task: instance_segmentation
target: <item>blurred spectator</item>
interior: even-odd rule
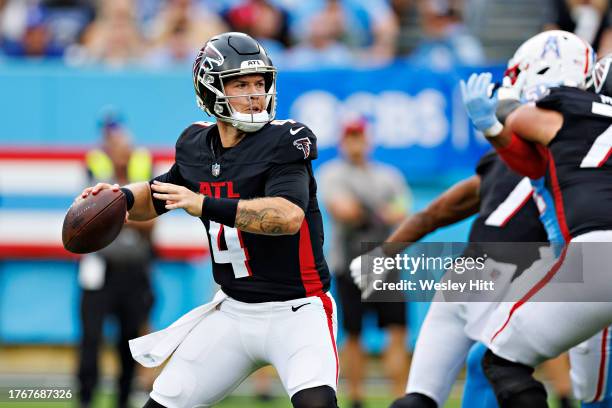
[[[231,8],[224,13],[225,18],[232,30],[236,31],[245,32],[260,41],[266,50],[273,54],[290,45],[288,19],[288,14],[282,9],[276,6],[267,0],[243,0],[241,3]]]
[[[38,6],[28,8],[25,23],[24,29],[20,38],[17,40],[4,39],[3,44],[4,53],[9,56],[16,57],[41,58],[44,57],[61,57],[64,50],[53,41],[51,33],[47,24],[45,8]]]
[[[176,40],[177,31],[180,36],[184,36],[185,43],[189,45],[190,49],[197,50],[211,37],[227,30],[225,24],[219,16],[205,8],[201,7],[193,0],[167,0],[155,19],[151,28],[147,35],[151,38],[155,46],[169,49],[174,47],[169,42]]]
[[[165,33],[163,41],[153,48],[147,57],[146,60],[148,66],[161,67],[187,63],[191,64],[197,55],[197,48],[192,43],[188,30],[188,25],[186,20],[180,20],[175,22],[175,26],[170,28],[169,32]]]
[[[38,0],[4,0],[4,6],[2,9],[0,16],[0,39],[11,42],[18,42],[22,37],[26,29],[29,10],[38,6]]]
[[[132,0],[105,0],[100,2],[96,18],[87,28],[83,38],[83,53],[69,56],[76,59],[76,62],[90,62],[103,63],[110,66],[118,67],[137,62],[145,53],[145,44],[135,17],[134,4]]]
[[[6,12],[7,0],[0,0],[0,27],[1,27],[4,20],[3,16],[4,16]],[[3,36],[2,30],[0,30],[0,40],[2,40]]]
[[[353,62],[353,57],[348,47],[337,39],[337,26],[330,16],[325,14],[319,14],[312,19],[312,23],[309,27],[309,32],[307,40],[294,47],[287,52],[285,63],[287,67],[312,68],[325,68],[347,66]]]
[[[94,0],[42,0],[41,2],[47,12],[47,23],[54,43],[64,48],[81,41],[81,38],[86,27],[94,20],[96,11]]]
[[[292,15],[292,35],[300,42],[304,41],[305,34],[310,33],[309,27],[313,24],[316,15],[323,15],[325,20],[333,23],[332,27],[336,32],[336,38],[355,50],[364,50],[362,60],[369,64],[377,64],[386,62],[395,56],[396,43],[399,28],[397,18],[388,4],[385,0],[313,0],[301,3],[295,9],[291,10]]]
[[[390,6],[397,18],[399,26],[398,38],[396,46],[396,55],[401,56],[409,54],[414,45],[414,41],[411,37],[418,37],[416,19],[415,0],[390,0]]]
[[[84,256],[81,260],[79,268],[79,281],[82,291],[80,314],[82,326],[82,334],[78,377],[79,383],[79,401],[82,408],[90,407],[99,376],[98,360],[99,350],[103,340],[103,324],[106,317],[111,315],[117,318],[119,329],[117,348],[121,364],[121,371],[118,381],[117,408],[127,408],[135,367],[129,348],[128,340],[143,335],[153,301],[150,280],[153,252],[151,238],[154,221],[126,223],[119,235],[109,246],[95,253]],[[116,113],[110,111],[102,118],[102,148],[90,151],[87,156],[87,166],[92,186],[98,181],[113,182],[123,185],[150,179],[152,171],[151,157],[147,149],[133,149],[130,136]]]
[[[611,15],[612,9],[609,0],[547,0],[547,4],[544,25],[544,30],[559,29],[574,33],[592,45],[596,52],[603,56],[612,51],[612,40]]]
[[[350,276],[349,264],[353,258],[363,253],[362,243],[383,242],[392,229],[407,215],[409,190],[401,173],[391,166],[370,161],[368,157],[370,148],[364,119],[358,118],[346,123],[340,145],[343,157],[322,165],[319,172],[320,195],[332,219],[332,246],[329,259],[330,267],[335,277],[343,315],[342,324],[348,335],[342,351],[342,367],[348,381],[349,395],[353,408],[363,407],[363,384],[366,366],[366,355],[360,343],[363,317],[368,310],[376,313],[379,327],[385,329],[388,341],[383,354],[383,368],[391,383],[393,395],[400,396],[404,394],[408,364],[405,345],[406,327],[406,306],[404,302],[361,302],[361,292]]]
[[[162,5],[162,0],[135,0],[135,6],[137,14],[137,19],[141,27],[149,27],[154,20],[158,13]],[[146,28],[145,31],[146,34]]]
[[[485,55],[480,41],[474,36],[469,33],[462,20],[461,2],[456,0],[419,0],[418,5],[424,38],[409,58],[412,62],[441,70],[447,70],[458,64],[464,64],[473,65],[485,63]]]

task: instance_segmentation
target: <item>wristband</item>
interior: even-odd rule
[[[221,198],[216,198],[208,196],[205,196],[202,205],[202,217],[203,217],[229,227],[234,227],[237,211],[238,204],[239,200],[235,199]]]
[[[127,211],[131,210],[134,204],[135,199],[133,193],[130,189],[123,187],[119,189],[125,196],[126,197]]]
[[[495,137],[502,133],[504,126],[498,121],[497,120],[494,124],[483,132],[486,137],[491,138]]]

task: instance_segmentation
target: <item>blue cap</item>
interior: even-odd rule
[[[120,110],[113,106],[105,106],[101,111],[99,115],[98,124],[100,130],[105,131],[121,128],[124,123],[124,118]]]

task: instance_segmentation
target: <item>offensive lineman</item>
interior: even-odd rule
[[[590,71],[584,69],[584,65],[593,65],[591,60],[581,60],[578,56],[594,56],[589,46],[573,34],[559,31],[552,31],[539,34],[525,42],[517,51],[508,64],[510,75],[504,79],[506,86],[501,90],[521,97],[523,101],[528,96],[536,99],[549,88],[565,83],[580,87],[588,86]],[[611,392],[612,385],[606,368],[609,364],[612,340],[609,335],[610,327],[606,329],[570,350],[571,376],[575,396],[582,401],[582,406],[603,408],[612,406]],[[464,96],[470,116],[479,129],[484,132],[497,122],[495,116],[496,98],[489,98],[490,74],[474,74],[467,85],[463,84]],[[608,78],[612,55],[597,61],[593,70],[593,91],[602,95],[612,95],[612,79]],[[508,154],[516,156],[515,165],[523,164],[524,171],[536,178],[531,162],[521,157],[521,150],[530,149],[531,145],[522,145],[515,142],[505,148],[504,156],[508,159]],[[526,62],[539,68],[529,76],[528,85],[523,89],[519,86],[511,87],[509,83],[518,66],[524,66]],[[542,219],[547,228],[552,224],[557,224],[555,215]],[[483,346],[478,351],[478,355],[483,355],[487,348]],[[554,210],[555,204],[551,202],[545,206]],[[559,233],[557,242],[565,242]],[[539,185],[544,185],[544,181],[532,181]],[[558,256],[562,248],[556,247]],[[484,377],[481,385],[487,384]],[[547,193],[545,187],[540,189]],[[577,60],[583,64],[576,64]],[[472,350],[468,359],[472,357]],[[548,50],[553,52],[542,52]]]
[[[609,293],[611,289],[606,274],[610,272],[612,232],[612,220],[608,211],[612,202],[612,194],[609,185],[612,167],[608,162],[610,151],[609,133],[612,119],[610,99],[578,88],[581,83],[577,81],[546,91],[534,106],[522,105],[516,99],[503,99],[497,109],[502,123],[496,122],[484,133],[507,163],[517,171],[537,177],[547,173],[547,185],[554,194],[555,206],[564,237],[567,243],[555,265],[516,302],[503,303],[495,312],[487,329],[489,350],[485,354],[483,361],[484,371],[493,387],[501,407],[546,407],[546,393],[542,385],[532,377],[533,366],[584,341],[612,322],[612,303],[609,298],[597,298],[600,302],[538,302],[550,289],[550,283],[554,277],[576,269],[580,264],[585,283],[594,283],[586,289]],[[529,92],[534,79],[552,69],[588,72],[590,59],[582,58],[589,45],[575,46],[574,51],[562,56],[562,65],[547,67],[533,55],[559,54],[572,40],[571,34],[559,32],[542,33],[544,41],[515,64],[512,87],[524,94]]]
[[[468,240],[473,243],[494,242],[547,242],[547,234],[539,220],[536,204],[531,198],[533,190],[528,180],[512,171],[503,163],[495,152],[489,152],[480,159],[476,168],[476,174],[454,185],[432,202],[426,209],[407,218],[393,234],[387,239],[385,243],[404,243],[415,242],[439,228],[450,225],[477,214],[471,227]],[[413,357],[405,396],[393,403],[392,408],[435,408],[443,406],[472,345],[479,339],[480,323],[488,310],[488,305],[482,302],[450,302],[439,300],[432,302],[418,338]],[[508,283],[513,274],[524,270],[541,256],[537,246],[522,246],[523,252],[518,266],[517,253],[503,253],[498,245],[487,247],[490,256],[486,264],[486,270],[499,275],[496,286],[501,285],[504,278]],[[358,282],[362,272],[359,260],[351,265],[351,274]],[[388,250],[400,250],[386,245],[376,250],[385,252],[380,255],[393,256]],[[497,253],[490,252],[497,249]]]
[[[127,195],[130,220],[147,220],[179,207],[201,219],[206,229],[212,256],[214,278],[222,289],[202,315],[188,321],[183,338],[176,334],[197,311],[190,312],[169,328],[148,338],[162,339],[149,347],[152,354],[175,337],[177,346],[149,365],[158,365],[174,350],[173,355],[156,381],[145,408],[210,406],[221,400],[262,364],[271,364],[275,367],[295,408],[335,408],[338,370],[335,303],[328,293],[330,278],[322,250],[323,232],[311,162],[317,155],[315,136],[305,125],[291,121],[274,121],[276,98],[276,69],[260,44],[246,34],[231,32],[212,37],[200,51],[192,68],[198,106],[217,119],[217,123],[199,122],[191,125],[182,133],[176,144],[176,160],[170,171],[146,183],[132,184],[120,189]],[[99,184],[84,190],[82,198],[108,188],[118,189],[117,185]],[[130,344],[135,358],[144,353],[135,346],[141,338]]]
[[[424,326],[422,335],[426,337],[431,330],[429,326],[433,326],[438,322],[446,322],[439,327],[435,334],[439,335],[439,330],[444,330],[445,335],[441,336],[446,339],[453,332],[449,328],[448,320],[460,323],[455,333],[453,345],[456,346],[452,348],[455,353],[444,353],[441,359],[438,352],[435,357],[429,359],[421,358],[423,360],[440,362],[436,367],[435,373],[440,373],[437,375],[424,375],[425,371],[431,373],[430,367],[426,367],[426,363],[419,364],[419,356],[423,357],[425,354],[426,347],[438,350],[444,349],[448,349],[448,342],[444,343],[444,347],[431,346],[436,343],[436,336],[431,336],[426,340],[421,341],[421,337],[418,343],[411,376],[411,383],[407,388],[408,395],[395,403],[393,406],[404,407],[420,407],[435,406],[434,403],[439,403],[445,399],[445,393],[439,391],[445,389],[439,384],[446,384],[450,382],[451,386],[455,376],[449,375],[451,381],[447,381],[447,374],[452,373],[453,363],[452,356],[458,356],[455,361],[459,361],[459,363],[463,360],[460,348],[456,348],[457,340],[466,338],[461,329],[461,324],[466,325],[465,319],[460,310],[445,314],[438,312],[445,307],[450,309],[449,306],[440,307],[434,303],[432,307],[434,313],[430,312]],[[457,204],[454,209],[452,205],[441,206],[443,205],[432,206],[428,209],[435,214],[430,214],[429,218],[435,220],[441,216],[435,213],[447,214],[461,211],[460,203],[470,202],[466,199],[464,200],[457,200]],[[412,222],[412,228],[407,225],[403,226],[403,230],[404,239],[408,241],[419,238],[418,231],[423,228],[416,222]],[[542,221],[547,227],[550,242],[558,242],[562,240],[555,231],[550,232],[556,228],[550,228],[550,218],[543,218]],[[550,79],[555,77],[559,80],[565,76],[572,75],[572,71],[568,72],[551,70],[547,77],[542,78],[550,83]],[[599,374],[587,368],[586,373],[584,371],[577,376],[579,381],[595,377]],[[483,401],[484,396],[481,390],[478,396],[478,401],[472,401],[466,406],[489,406],[491,404]],[[554,204],[544,194],[537,198],[543,207],[554,208]],[[472,358],[471,365],[468,357],[468,363],[470,367],[479,365],[479,362]],[[588,358],[592,363],[595,354],[591,351]],[[401,241],[403,238],[397,239],[398,233],[394,234],[396,239],[390,239],[393,241]],[[582,399],[591,400],[581,393],[578,396]],[[548,193],[537,187],[536,193]],[[581,71],[579,76],[585,76],[587,72]],[[428,402],[426,397],[432,397],[433,401]],[[582,54],[584,57],[584,44],[581,43],[583,48]],[[470,315],[468,312],[467,320],[469,324]],[[477,117],[475,122],[480,128]],[[426,376],[431,380],[422,380]],[[541,216],[546,216],[547,210]],[[500,230],[500,235],[503,235],[503,230]],[[585,386],[578,386],[579,390]],[[599,394],[603,397],[604,391]],[[471,336],[476,336],[479,334],[475,333]],[[423,222],[426,217],[421,217]],[[357,274],[362,272],[358,269]],[[474,82],[472,77],[470,83]],[[587,58],[591,55],[587,53]],[[488,86],[484,86],[485,91]],[[575,382],[577,378],[573,376]],[[492,406],[497,406],[494,402]],[[473,115],[470,115],[474,121]],[[464,399],[464,407],[466,403]]]

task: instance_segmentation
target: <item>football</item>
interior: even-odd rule
[[[96,195],[90,194],[87,198],[80,200],[72,205],[65,216],[63,224],[62,237],[64,248],[72,253],[83,254],[97,251],[107,246],[117,237],[124,223],[127,207],[125,195],[120,191],[113,191],[109,189],[99,191]]]

